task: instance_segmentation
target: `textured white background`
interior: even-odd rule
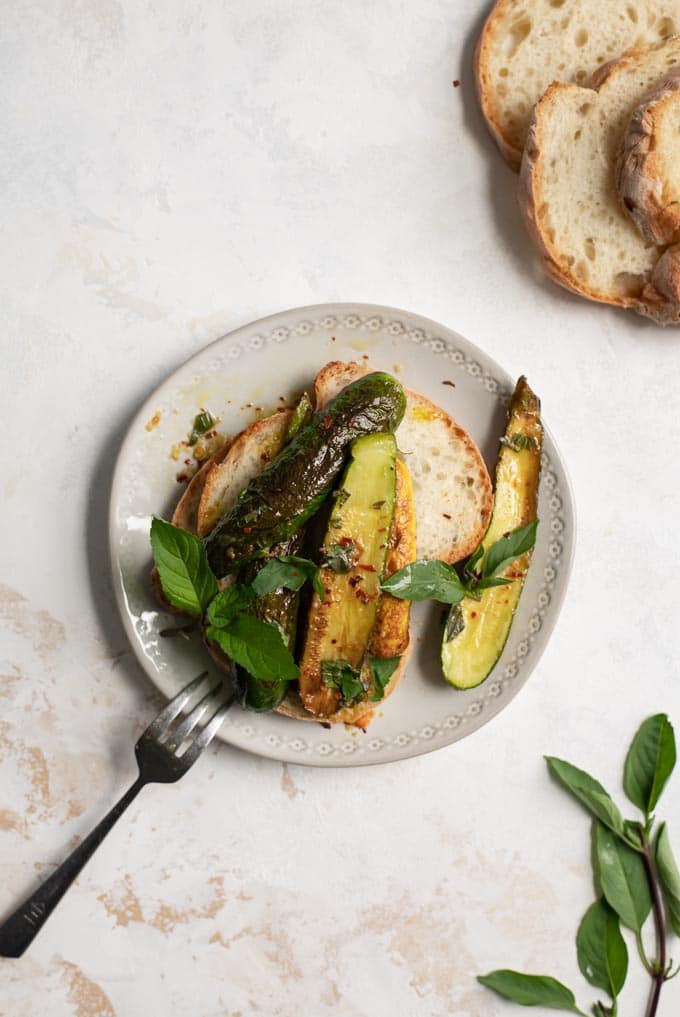
[[[485,7],[474,0],[283,2],[18,0],[3,5],[0,77],[2,98],[0,291],[2,362],[2,676],[0,680],[0,916],[83,836],[134,776],[132,742],[160,702],[130,655],[113,603],[107,562],[106,513],[110,473],[122,434],[139,403],[166,373],[207,342],[248,320],[287,306],[334,300],[368,301],[412,309],[460,330],[515,374],[527,371],[571,470],[580,520],[573,582],[557,630],[531,681],[505,712],[471,738],[432,755],[382,768],[327,772],[284,766],[216,746],[176,788],[148,788],[84,873],[24,960],[0,962],[0,1013],[5,1017],[141,1017],[164,1013],[179,1017],[327,1017],[496,1017],[518,1011],[475,984],[474,975],[503,965],[552,974],[573,986],[584,1009],[597,995],[578,975],[574,931],[592,896],[586,815],[548,779],[541,754],[553,752],[585,765],[618,794],[625,745],[644,716],[665,709],[680,726],[677,526],[680,369],[679,334],[563,294],[538,273],[515,205],[515,180],[487,137],[475,107],[469,60]],[[624,1015],[643,1014],[646,989],[633,948]],[[662,803],[680,854],[680,776]],[[664,989],[662,1017],[678,1012],[680,984]]]

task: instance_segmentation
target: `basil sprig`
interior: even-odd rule
[[[509,584],[514,580],[498,575],[523,554],[532,549],[535,544],[538,520],[511,531],[492,544],[487,552],[481,543],[470,557],[457,566],[435,559],[420,559],[395,572],[381,584],[381,588],[396,598],[414,601],[433,599],[446,604],[457,604],[467,597],[478,600],[485,589]]]
[[[251,585],[236,584],[221,591],[209,565],[203,543],[198,537],[154,516],[151,527],[151,542],[153,555],[164,595],[173,606],[205,622],[207,638],[213,640],[234,661],[242,666],[255,678],[268,681],[291,680],[299,676],[299,670],[276,625],[262,621],[248,613],[255,598],[280,587],[298,590],[308,577],[321,597],[317,566],[305,559],[294,556],[275,558],[266,564]]]
[[[591,1006],[594,1017],[617,1017],[618,1001],[628,970],[628,949],[620,927],[631,929],[642,961],[653,982],[647,1017],[655,1017],[662,985],[677,974],[666,954],[666,935],[671,930],[680,936],[680,874],[671,849],[667,826],[662,822],[653,841],[654,809],[675,765],[676,751],[673,729],[664,713],[648,718],[637,731],[626,757],[623,784],[628,799],[643,812],[644,821],[626,819],[603,786],[585,771],[557,757],[546,757],[550,771],[567,790],[583,804],[593,818],[593,857],[596,883],[601,895],[587,910],[577,932],[576,941],[578,965],[587,982],[608,994],[611,1003],[598,1001]],[[478,977],[478,981],[508,999],[525,1006],[541,1006],[584,1015],[570,989],[553,978],[503,969]],[[643,940],[643,927],[652,914],[656,933],[656,955],[648,958]]]

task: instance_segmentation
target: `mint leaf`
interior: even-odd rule
[[[459,603],[467,594],[466,588],[461,581],[454,566],[438,560],[420,559],[395,572],[381,584],[381,589],[400,599],[416,601],[431,599],[450,604]]]
[[[652,902],[649,884],[642,856],[625,843],[601,823],[597,821],[595,829],[595,851],[598,874],[603,893],[608,903],[619,916],[624,925],[636,932],[640,931],[651,909]]]
[[[658,714],[645,720],[636,733],[626,757],[624,769],[624,789],[629,799],[648,817],[652,813],[676,762],[676,749],[673,729],[665,714]]]
[[[201,616],[218,590],[217,581],[209,565],[203,543],[199,538],[155,516],[152,521],[150,535],[152,550],[163,592],[173,606],[192,615]]]
[[[208,627],[206,635],[217,643],[230,659],[239,664],[255,678],[268,681],[285,680],[292,680],[299,677],[299,670],[284,642],[280,630],[274,625],[245,614],[237,614],[226,628]]]
[[[604,989],[614,999],[618,996],[625,982],[628,965],[628,955],[626,945],[621,934],[618,917],[603,898],[591,905],[582,920],[577,933],[577,957],[580,970],[589,983],[598,988]]]
[[[310,580],[315,591],[323,603],[325,599],[325,588],[321,579],[318,566],[309,559],[292,555],[285,555],[272,558],[259,570],[251,585],[253,591],[259,598],[279,589],[284,588],[294,591],[299,590],[306,580]]]
[[[538,520],[534,520],[528,524],[512,531],[494,543],[487,552],[483,564],[483,579],[491,578],[501,572],[520,556],[530,550],[535,544]]]
[[[576,797],[606,826],[620,836],[623,836],[623,820],[620,812],[617,807],[601,784],[584,771],[563,760],[546,755],[546,760],[551,771],[566,788]]]
[[[663,892],[670,924],[676,935],[680,936],[680,874],[671,847],[666,824],[662,823],[659,829],[656,840],[655,851],[656,865]]]
[[[347,660],[341,659],[322,661],[320,665],[321,681],[326,687],[340,691],[344,706],[350,706],[364,699],[368,690],[361,677],[360,670],[353,667]]]
[[[507,969],[500,969],[483,976],[478,976],[477,980],[503,997],[524,1006],[543,1006],[548,1008],[582,1014],[576,1005],[573,993],[565,986],[554,978],[547,976],[527,975]]]
[[[369,657],[369,664],[373,678],[374,690],[371,700],[375,702],[381,701],[384,697],[385,689],[394,673],[398,667],[401,660],[401,655],[388,658],[379,658]]]
[[[255,596],[251,588],[238,583],[217,593],[209,605],[207,611],[207,619],[210,624],[217,627],[227,627],[235,617],[249,607]]]

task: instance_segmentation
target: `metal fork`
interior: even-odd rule
[[[225,688],[221,679],[204,671],[180,692],[147,727],[135,746],[139,775],[136,781],[91,833],[41,886],[19,906],[0,928],[0,957],[15,958],[22,955],[101,842],[142,788],[149,783],[174,783],[187,772],[214,737],[233,701],[233,694]],[[200,691],[205,693],[196,706],[188,713],[181,712]],[[197,725],[205,717],[206,723],[196,731]],[[179,751],[188,742],[185,751]]]

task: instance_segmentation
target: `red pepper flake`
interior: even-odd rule
[[[374,566],[370,564],[361,564],[356,567],[362,570],[368,572],[374,573],[376,570]]]
[[[248,526],[244,526],[242,532],[247,534],[251,532],[252,528]]]
[[[332,419],[329,415],[325,417],[323,421],[323,425],[325,429],[329,429],[332,425]]]
[[[442,381],[442,384],[448,386],[452,387],[456,387],[454,382],[450,380],[447,379]]]
[[[366,360],[370,359],[369,356],[370,355],[364,354],[362,355],[362,359]]]
[[[351,537],[347,536],[340,538],[339,545],[344,547],[349,545],[353,543],[353,541]]]
[[[190,458],[186,458],[184,461],[184,464],[188,466],[191,465],[191,461],[192,462]]]
[[[452,83],[454,88],[458,88],[460,85],[460,81],[457,79],[455,79]]]
[[[354,588],[358,586],[363,580],[363,576],[352,576],[349,580],[349,585]]]
[[[448,520],[449,520],[453,517],[451,515],[446,513],[442,513],[442,516]]]
[[[187,474],[185,473],[181,473],[177,474],[176,479],[178,483],[183,483],[189,479]]]
[[[337,642],[337,638],[336,640],[335,638],[331,640],[331,642],[334,646]]]
[[[335,342],[337,337],[333,336],[331,337],[331,341]]]
[[[477,612],[472,611],[471,614],[471,618],[476,618],[477,616]]]

